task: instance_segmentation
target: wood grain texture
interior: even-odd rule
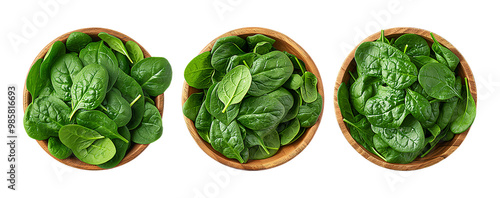
[[[446,158],[457,149],[464,140],[471,128],[460,134],[455,135],[453,139],[450,141],[437,144],[431,152],[423,158],[418,157],[412,162],[408,164],[396,164],[387,162],[367,150],[356,142],[351,136],[349,130],[343,120],[337,101],[337,93],[341,82],[348,82],[350,76],[348,71],[355,72],[356,70],[356,63],[354,59],[355,51],[361,43],[376,40],[380,37],[380,33],[375,33],[364,40],[354,48],[345,60],[340,70],[335,84],[334,95],[334,102],[336,117],[343,134],[351,146],[359,153],[368,160],[382,167],[395,170],[415,170],[424,168],[435,164]],[[453,45],[437,34],[433,33],[438,42],[452,51],[459,58],[460,62],[457,67],[457,72],[462,78],[467,77],[469,84],[471,94],[472,94],[477,106],[477,93],[475,80],[471,70],[468,64],[458,50]],[[392,38],[396,38],[404,34],[416,34],[424,38],[431,47],[433,42],[429,31],[421,29],[408,27],[400,27],[384,30],[384,34],[389,40]]]
[[[227,158],[223,155],[212,148],[210,144],[206,142],[199,136],[192,120],[184,116],[184,119],[190,133],[200,148],[208,155],[217,161],[223,164],[234,168],[246,170],[261,170],[275,167],[287,162],[300,153],[309,143],[313,137],[321,121],[323,110],[322,106],[322,111],[316,124],[306,130],[306,131],[298,140],[291,144],[286,146],[282,146],[276,154],[270,158],[259,160],[250,160],[248,163],[242,164],[236,160]],[[286,51],[297,56],[300,59],[304,61],[307,70],[315,74],[318,79],[318,90],[324,102],[324,95],[323,86],[320,74],[316,66],[311,58],[304,49],[291,39],[285,35],[276,31],[268,29],[256,27],[248,27],[230,31],[221,35],[210,42],[200,53],[206,52],[211,50],[216,40],[223,37],[232,36],[239,36],[243,38],[257,34],[262,34],[267,36],[276,40],[274,47],[281,51]],[[185,82],[183,83],[182,104],[183,104],[191,94],[202,91],[191,87]]]
[[[97,35],[101,32],[105,32],[114,36],[118,38],[124,42],[131,40],[135,42],[139,45],[142,50],[145,57],[146,58],[151,56],[140,44],[131,38],[124,34],[110,29],[102,28],[85,28],[72,31],[64,34],[58,37],[44,47],[36,57],[33,62],[32,65],[39,59],[44,57],[47,52],[54,42],[59,41],[63,41],[61,42],[66,43],[68,36],[73,32],[80,32],[88,34],[94,41],[101,40]],[[63,160],[56,158],[49,153],[48,148],[48,140],[36,140],[41,147],[51,156],[55,159],[62,163],[72,167],[87,170],[104,170],[98,166],[87,164],[82,162],[77,158],[73,155]],[[139,155],[147,148],[148,144],[138,144],[132,143],[131,147],[124,158],[116,167],[120,166],[129,162],[134,159]],[[26,109],[31,102],[31,97],[30,93],[26,90],[26,84],[25,82],[23,93],[23,110],[26,111]],[[164,93],[154,98],[155,104],[159,111],[163,117],[164,99]]]

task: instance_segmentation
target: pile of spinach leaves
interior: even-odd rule
[[[26,110],[24,118],[24,126],[28,135],[32,138],[38,140],[48,140],[48,150],[54,156],[62,160],[72,155],[86,163],[96,165],[102,168],[112,168],[119,164],[126,154],[133,143],[142,144],[149,144],[159,139],[162,134],[162,122],[159,110],[155,107],[153,99],[164,92],[169,86],[172,76],[172,71],[169,62],[164,57],[154,57],[144,58],[143,52],[137,43],[130,41],[123,43],[119,38],[104,32],[98,34],[100,40],[94,42],[89,35],[79,32],[72,32],[65,43],[58,41],[53,44],[43,59],[37,60],[30,70],[27,79],[26,86],[32,97],[32,102]]]
[[[322,109],[322,98],[317,90],[318,79],[313,73],[306,71],[304,62],[292,54],[280,51],[273,47],[275,40],[264,35],[257,34],[244,38],[234,36],[224,37],[217,40],[211,50],[198,55],[185,67],[184,76],[186,81],[190,86],[202,91],[190,95],[183,105],[183,112],[185,116],[193,121],[200,137],[207,142],[216,150],[229,158],[237,160],[241,163],[245,163],[249,160],[262,159],[268,158],[276,154],[281,146],[288,145],[300,138],[307,128],[313,126],[318,119]]]
[[[395,39],[390,40],[384,37],[383,30],[380,38],[376,41],[362,43],[356,50],[355,54],[356,68],[357,72],[350,72],[351,79],[346,83],[341,83],[337,92],[338,106],[354,140],[371,152],[390,163],[410,163],[418,157],[425,157],[438,143],[453,139],[454,135],[466,131],[472,124],[475,118],[476,110],[475,102],[470,92],[467,78],[463,79],[455,71],[459,63],[459,58],[451,51],[439,43],[431,33],[434,43],[430,47],[425,39],[415,34],[405,34]]]

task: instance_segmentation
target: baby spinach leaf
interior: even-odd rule
[[[231,105],[229,105],[224,113],[222,112],[225,107],[224,103],[220,100],[218,94],[218,90],[220,83],[213,85],[213,89],[212,86],[207,93],[207,97],[206,101],[209,101],[209,106],[208,104],[207,109],[210,113],[213,116],[221,122],[227,125],[233,121],[237,116],[240,110],[240,105],[239,103]]]
[[[224,37],[220,38],[215,42],[213,47],[212,48],[211,52],[214,53],[218,48],[224,44],[229,43],[233,43],[241,49],[244,49],[246,44],[246,41],[243,39],[237,36],[227,36],[229,37]]]
[[[188,118],[194,121],[195,120],[202,105],[203,101],[203,92],[198,92],[200,93],[195,93],[191,94],[183,105],[183,114]]]
[[[322,110],[323,106],[323,102],[322,98],[318,92],[318,96],[316,100],[311,103],[304,103],[299,107],[299,111],[298,112],[297,117],[300,122],[300,126],[303,127],[310,127],[314,125],[317,121]]]
[[[225,124],[216,119],[212,123],[210,131],[210,138],[212,147],[217,151],[221,153],[225,156],[232,159],[237,159],[240,163],[244,163],[244,161],[240,154],[244,149],[244,144],[240,129],[236,121],[232,121],[229,125],[225,125]]]
[[[144,102],[145,104],[144,94],[140,85],[131,77],[123,72],[124,71],[119,70],[119,74],[114,87],[121,91],[122,97],[129,103],[135,102],[131,105],[132,113],[132,117],[127,126],[128,129],[131,130],[137,127],[140,123],[143,117],[144,113]]]
[[[53,88],[57,96],[64,101],[71,101],[71,88],[73,83],[73,79],[74,79],[77,73],[79,73],[83,66],[80,60],[77,55],[73,54],[64,54],[57,59],[52,67],[50,77]]]
[[[56,41],[49,49],[46,54],[40,67],[40,76],[42,81],[44,81],[49,80],[51,68],[54,63],[57,59],[58,58],[64,54],[65,54],[66,50],[64,43],[60,41]]]
[[[250,158],[255,160],[268,158],[276,154],[278,151],[280,147],[280,137],[276,130],[273,129],[259,135],[262,137],[264,144],[268,151],[268,152],[265,151],[262,146],[254,146],[250,148],[249,147]]]
[[[227,68],[230,58],[234,55],[238,55],[246,53],[242,51],[235,43],[229,42],[223,44],[212,53],[211,64],[216,70],[223,72],[224,72],[228,69]]]
[[[447,66],[448,66],[451,71],[454,71],[460,61],[458,57],[450,50],[447,48],[443,46],[437,41],[432,33],[431,32],[431,36],[434,42],[432,46],[432,50],[435,52],[436,58],[439,62]]]
[[[254,131],[252,130],[248,130],[247,133],[246,137],[244,139],[245,146],[248,147],[260,146],[264,151],[267,154],[269,154],[269,151],[266,146],[262,137]]]
[[[253,53],[255,53],[261,55],[265,54],[271,51],[272,47],[273,47],[271,43],[264,41],[257,43],[253,49]]]
[[[393,163],[406,164],[411,162],[419,155],[420,151],[414,152],[406,152],[408,153],[399,152],[393,149],[377,134],[373,137],[373,141],[376,151],[381,155],[382,155],[384,160],[390,163]]]
[[[428,95],[420,84],[419,82],[414,82],[416,83],[413,83],[410,87],[411,90],[416,92],[420,94],[426,98],[427,100],[431,100],[434,99],[434,98]]]
[[[114,54],[116,58],[118,63],[118,67],[124,72],[128,75],[130,75],[131,66],[129,61],[126,56],[118,52],[114,51]]]
[[[351,103],[355,110],[361,114],[365,115],[365,105],[367,100],[375,95],[377,92],[378,85],[382,83],[381,82],[380,79],[373,77],[362,75],[351,85],[350,90],[350,97]]]
[[[189,62],[184,71],[184,77],[187,83],[192,87],[199,89],[203,89],[208,88],[212,85],[212,81],[211,77],[214,72],[214,68],[211,65],[211,53],[207,51],[207,52],[202,53],[197,56]]]
[[[302,75],[303,74],[306,72],[305,66],[305,63],[301,60],[296,57],[296,56],[285,51],[284,50],[285,56],[286,54],[288,58],[289,58],[292,63],[294,67],[294,69],[299,69]]]
[[[114,36],[104,32],[100,32],[98,35],[102,40],[108,44],[111,48],[112,49],[126,56],[130,62],[135,63],[130,57],[125,46],[122,41],[118,38]]]
[[[417,152],[423,149],[425,145],[425,137],[423,129],[419,122],[415,119],[410,116],[405,119],[399,128],[385,128],[377,127],[372,125],[372,128],[375,133],[379,135],[380,139],[387,143],[391,148],[399,152],[407,153],[410,152]]]
[[[474,121],[476,114],[476,109],[475,102],[471,93],[470,94],[470,90],[467,78],[465,78],[465,87],[466,91],[465,93],[466,95],[463,100],[460,101],[460,104],[458,104],[458,108],[457,112],[459,116],[452,123],[451,121],[450,127],[451,131],[455,134],[457,134],[461,133],[465,131],[471,126]]]
[[[92,143],[89,147],[82,149],[73,150],[74,155],[83,162],[94,165],[97,165],[102,164],[112,159],[113,157],[116,153],[116,149],[112,141],[108,138],[103,138],[105,139],[99,139]]]
[[[350,102],[349,101],[349,91],[346,84],[343,82],[342,82],[339,87],[337,93],[337,100],[338,106],[342,116],[346,119],[349,120],[354,120],[354,116],[352,111]]]
[[[456,90],[454,86],[455,78],[454,74],[449,68],[442,64],[438,63],[430,63],[423,66],[420,70],[418,76],[418,80],[420,84],[428,95],[434,98],[441,100],[445,100],[451,98],[455,96],[461,97],[457,90]]]
[[[106,110],[102,112],[105,113],[108,117],[114,121],[117,126],[118,127],[122,127],[124,126],[131,120],[132,116],[132,110],[128,102],[123,98],[121,93],[118,89],[114,88],[107,93],[107,94],[105,98],[102,103],[102,105]]]
[[[286,115],[285,115],[281,121],[282,122],[286,122],[291,120],[296,117],[299,111],[300,106],[301,106],[303,101],[300,95],[297,91],[290,91],[293,97],[293,103],[292,107],[288,110]]]
[[[359,114],[352,119],[354,120],[349,120],[345,118],[343,121],[348,124],[347,125],[350,131],[350,133],[354,140],[360,144],[366,149],[369,151],[378,155],[379,154],[375,152],[373,142],[373,137],[375,134],[372,129],[371,125],[368,121],[365,116]]]
[[[84,33],[80,32],[72,32],[68,37],[67,41],[66,42],[66,49],[67,47],[68,51],[75,52],[81,52],[79,51],[86,47],[86,45],[92,42],[92,38],[88,35]]]
[[[279,132],[280,139],[281,145],[285,145],[290,144],[292,140],[296,137],[300,130],[300,123],[298,119],[296,118],[291,121],[290,122],[290,123],[283,131]]]
[[[69,124],[64,126],[59,130],[59,137],[62,143],[74,151],[84,149],[89,147],[95,140],[106,138],[94,130],[82,126],[80,125],[73,124]]]
[[[409,89],[407,89],[405,99],[405,106],[406,108],[418,121],[423,122],[430,119],[432,113],[432,109],[431,104],[425,97],[418,93]]]
[[[41,66],[43,59],[40,58],[33,64],[29,71],[28,75],[26,79],[26,87],[32,97],[32,101],[34,101],[40,94],[49,81],[47,80],[42,80],[41,75],[40,77],[41,71]]]
[[[117,128],[118,128],[114,121],[112,120],[103,113],[99,111],[95,110],[89,110],[91,111],[86,111],[78,113],[76,117],[76,122],[80,125],[90,129],[94,130],[100,134],[108,138],[113,139],[117,138],[127,143],[128,143],[128,140],[119,134]]]
[[[292,108],[294,104],[294,100],[293,96],[289,91],[282,87],[281,87],[265,95],[272,97],[276,99],[283,105],[285,110],[285,114],[283,115],[286,115],[291,108]]]
[[[359,76],[364,75],[379,77],[383,76],[382,75],[382,66],[381,61],[390,57],[398,58],[406,61],[410,61],[409,57],[401,51],[394,47],[386,43],[380,42],[364,42],[356,49],[355,56],[355,60],[357,64],[357,71]]]
[[[55,97],[51,96],[41,96],[28,106],[25,113],[23,120],[24,127],[29,137],[38,140],[43,140],[47,139],[52,136],[57,137],[59,131],[61,127],[70,123],[69,116],[71,109],[61,100]]]
[[[283,84],[283,88],[284,87],[288,89],[296,90],[303,86],[304,81],[302,77],[298,74],[292,74],[288,80]]]
[[[48,140],[48,144],[47,148],[51,155],[59,159],[65,159],[72,155],[72,151],[60,141],[58,137],[50,137]]]
[[[79,58],[81,59],[84,66],[87,66],[91,64],[98,64],[105,68],[107,72],[109,77],[107,78],[108,82],[107,84],[108,86],[106,90],[109,91],[115,83],[118,76],[119,71],[118,62],[112,50],[105,46],[102,40],[98,42],[93,42],[88,44],[85,48],[80,51]]]
[[[148,144],[152,143],[157,140],[161,137],[163,131],[162,122],[161,116],[158,109],[153,105],[149,103],[145,103],[145,107],[144,116],[139,126],[132,131],[132,141],[139,144]]]
[[[268,96],[261,96],[257,97],[248,97],[242,101],[237,119],[242,125],[250,129],[255,130],[261,130],[277,126],[283,117],[285,113],[285,109],[278,99]]]
[[[404,90],[398,90],[383,86],[379,85],[377,94],[366,101],[365,108],[365,114],[369,122],[373,125],[378,127],[391,128],[399,127],[409,112],[405,109],[405,94]]]
[[[275,42],[275,40],[271,38],[261,34],[255,34],[257,35],[249,36],[246,39],[246,41],[248,44],[249,49],[254,49],[257,44],[264,41],[270,43],[272,46]]]
[[[412,64],[413,62],[418,69],[419,69],[423,66],[429,63],[439,63],[438,61],[428,56],[413,56],[415,57],[411,57]]]
[[[300,88],[301,95],[304,102],[309,103],[310,103],[316,100],[318,96],[317,91],[317,81],[318,81],[316,77],[313,73],[309,72],[305,72],[303,76],[302,77],[304,82]]]
[[[144,55],[142,50],[139,45],[135,42],[131,40],[130,40],[125,43],[125,47],[127,52],[130,57],[132,63],[135,64],[144,59]]]
[[[218,86],[217,93],[218,97],[225,105],[221,113],[225,113],[228,107],[233,104],[239,103],[247,93],[252,81],[252,77],[248,68],[244,64],[236,67],[226,74]]]
[[[392,57],[387,58],[380,61],[382,66],[381,68],[382,80],[391,87],[395,89],[404,89],[412,85],[417,79],[418,71],[415,65],[409,61]]]
[[[260,56],[259,55],[255,53],[244,53],[246,54],[237,55],[233,55],[229,60],[227,68],[226,73],[233,69],[234,68],[240,65],[244,65],[250,68],[253,66],[253,63],[256,57]]]
[[[420,56],[430,56],[430,48],[428,44],[427,45],[427,41],[420,36],[415,34],[404,34],[396,39],[394,43],[394,47],[395,47],[406,54],[411,57]]]
[[[122,160],[125,156],[129,147],[131,144],[130,140],[131,136],[129,130],[125,127],[119,127],[118,130],[119,134],[125,138],[130,142],[127,143],[119,139],[113,139],[111,140],[116,148],[116,152],[112,159],[102,164],[98,165],[101,168],[107,169],[112,168],[118,165]]]
[[[135,79],[146,93],[150,96],[156,97],[164,92],[169,87],[172,77],[172,70],[168,60],[162,57],[150,57],[142,60],[134,65],[131,69],[131,77]]]
[[[208,131],[210,128],[211,122],[212,124],[213,117],[208,111],[205,105],[207,104],[207,101],[205,100],[203,101],[195,120],[195,126],[197,130]]]
[[[273,51],[261,56],[260,56],[254,61],[253,65],[250,69],[250,73],[252,74],[252,83],[248,92],[249,95],[256,96],[260,96],[270,92],[282,86],[288,79],[291,75],[293,71],[293,66],[289,59],[283,52],[277,51]]]
[[[104,99],[106,95],[106,89],[108,86],[108,74],[106,70],[101,66],[97,64],[91,64],[86,66],[74,77],[73,82],[71,89],[71,98],[73,110],[69,116],[70,120],[76,112],[80,109],[91,110],[97,108],[101,104]]]

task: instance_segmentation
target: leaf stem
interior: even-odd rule
[[[408,44],[406,44],[403,52],[405,55],[408,47]]]
[[[107,108],[106,108],[101,104],[98,106],[105,111],[107,112],[108,111]]]
[[[352,79],[353,77],[354,81],[358,80],[356,79],[351,71],[349,71],[349,73]]]
[[[142,98],[142,95],[138,95],[130,104],[130,108],[131,107],[140,99],[141,96]]]
[[[243,60],[244,65],[248,68],[250,68],[246,62],[247,61]]]

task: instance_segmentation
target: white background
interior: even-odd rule
[[[466,1],[474,3],[393,0],[373,1],[282,1],[206,0],[176,1],[69,1],[41,0],[37,1],[1,1],[0,6],[0,47],[1,67],[0,106],[5,116],[1,116],[0,155],[1,185],[0,197],[40,196],[45,197],[145,196],[158,197],[312,197],[424,197],[451,196],[468,197],[497,197],[500,174],[498,162],[498,142],[500,135],[498,124],[500,78],[498,58],[499,10],[494,1]],[[17,85],[19,97],[29,67],[37,54],[45,45],[63,33],[84,27],[103,27],[120,31],[135,39],[153,55],[166,57],[172,65],[174,74],[171,85],[165,94],[164,131],[162,138],[148,147],[138,158],[119,168],[102,171],[87,171],[71,168],[56,161],[43,151],[36,142],[28,137],[22,127],[22,98],[18,97],[18,176],[17,191],[7,190],[7,179],[6,111],[7,84]],[[477,81],[478,105],[476,120],[463,144],[448,158],[433,166],[417,171],[400,172],[382,168],[366,160],[351,147],[342,135],[335,118],[333,102],[333,89],[338,72],[348,52],[365,37],[383,29],[393,27],[417,27],[435,32],[453,44],[467,60]],[[181,97],[184,67],[212,39],[230,30],[250,26],[270,28],[286,34],[302,46],[312,57],[320,71],[325,89],[324,113],[320,127],[310,144],[301,154],[284,165],[264,171],[242,171],[226,167],[206,155],[197,145],[189,133],[182,118]],[[31,31],[24,30],[31,25]],[[11,40],[18,37],[18,43]]]

